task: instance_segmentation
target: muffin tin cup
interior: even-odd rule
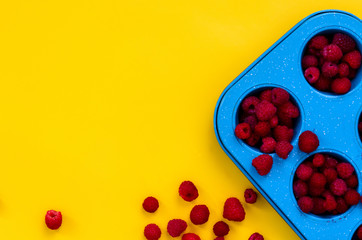
[[[225,152],[283,218],[302,239],[352,239],[356,229],[356,225],[360,223],[362,214],[362,205],[353,206],[345,214],[321,217],[311,214],[306,214],[301,211],[296,203],[292,187],[295,170],[297,166],[309,156],[317,152],[337,154],[353,164],[356,170],[358,179],[360,182],[360,169],[362,169],[362,145],[356,130],[356,125],[362,109],[362,89],[361,82],[362,74],[360,70],[352,82],[351,91],[343,95],[339,95],[318,91],[305,80],[301,66],[301,60],[307,42],[318,33],[329,32],[345,32],[352,36],[356,41],[358,48],[361,49],[362,35],[359,31],[362,27],[362,21],[349,13],[335,10],[316,12],[304,19],[289,31],[243,72],[224,90],[219,99],[215,110],[214,121],[215,134],[221,146]],[[266,87],[281,87],[288,91],[298,106],[301,114],[294,130],[295,135],[291,143],[294,148],[286,160],[280,158],[274,153],[270,154],[275,161],[269,174],[261,177],[252,166],[252,160],[262,153],[235,137],[234,130],[238,120],[238,113],[241,102],[246,96],[253,92]],[[310,154],[303,153],[298,149],[297,139],[301,132],[310,130],[316,133],[319,138],[320,146],[317,151]],[[356,190],[361,194],[361,183]]]

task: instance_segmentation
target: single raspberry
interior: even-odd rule
[[[228,220],[233,221],[241,222],[242,221],[245,219],[245,212],[243,207],[238,198],[232,197],[233,198],[229,198],[225,201],[223,213],[223,217]]]
[[[297,118],[300,114],[298,107],[293,104],[292,102],[288,101],[288,102],[280,106],[277,111],[278,117],[279,117],[283,118],[281,117]]]
[[[357,50],[355,50],[350,52],[345,55],[344,56],[342,60],[347,63],[353,69],[358,69],[360,67],[361,63],[361,53]]]
[[[271,103],[267,101],[263,100],[257,106],[256,104],[255,110],[257,117],[260,121],[267,121],[271,119],[275,114],[277,110],[277,108]]]
[[[271,129],[269,122],[263,121],[259,121],[256,125],[254,131],[254,133],[262,137],[264,137],[268,135],[270,133]]]
[[[179,194],[185,201],[189,201],[190,202],[194,200],[199,196],[198,191],[195,185],[190,181],[186,181],[182,182],[179,188]]]
[[[352,188],[356,188],[358,185],[358,180],[356,175],[354,174],[351,175],[351,176],[346,179],[345,180],[345,181],[347,185],[347,187]]]
[[[331,86],[331,90],[335,93],[340,94],[344,94],[348,92],[350,90],[351,86],[351,82],[348,78],[344,77],[342,78],[337,78],[332,81]]]
[[[328,211],[332,211],[336,209],[337,205],[337,203],[335,197],[332,195],[326,195],[325,197],[324,208]]]
[[[293,146],[287,141],[281,141],[276,143],[275,151],[278,156],[283,159],[287,159],[289,154],[293,149]]]
[[[327,44],[328,46],[329,41],[328,40],[325,36],[321,35],[316,35],[318,36],[314,36],[308,43],[308,47],[311,48],[317,49],[319,50],[323,49]]]
[[[144,210],[150,213],[151,213],[155,212],[158,208],[159,207],[159,203],[157,199],[151,196],[149,197],[148,197],[144,200],[143,205]]]
[[[269,89],[262,91],[259,96],[260,101],[265,100],[269,102],[272,102],[272,89]]]
[[[285,90],[281,88],[273,88],[272,91],[272,102],[275,106],[279,106],[289,101],[289,93]]]
[[[228,224],[223,221],[218,221],[218,222],[214,224],[213,229],[214,234],[219,237],[222,237],[228,234],[230,229],[229,228]]]
[[[304,57],[303,55],[302,62],[302,68],[305,69],[309,67],[317,67],[318,65],[318,60],[316,56],[312,55],[305,55]]]
[[[201,240],[201,238],[197,235],[193,233],[187,233],[182,236],[182,240]]]
[[[321,71],[324,76],[330,78],[336,76],[338,73],[338,68],[337,64],[330,62],[324,62],[323,66],[322,64],[322,69]]]
[[[262,176],[267,175],[270,171],[272,167],[273,163],[273,159],[270,155],[264,154],[261,155],[257,157],[252,160],[252,166],[254,166],[258,173]]]
[[[324,165],[325,159],[324,155],[318,153],[314,155],[313,158],[312,163],[313,161],[313,166],[316,167],[322,167]]]
[[[195,205],[192,209],[190,213],[190,219],[192,223],[196,225],[200,225],[205,223],[208,221],[210,213],[208,207],[205,205]]]
[[[308,186],[309,190],[309,195],[313,197],[318,197],[322,195],[325,190],[325,188],[323,187],[318,187],[312,186],[309,182]]]
[[[252,135],[247,139],[244,141],[250,146],[255,146],[259,141],[260,140],[260,136],[256,135],[258,134],[252,133],[254,134],[250,134]]]
[[[328,78],[327,78],[322,75],[314,84],[313,86],[318,90],[322,91],[326,91],[329,90],[330,86],[332,80]]]
[[[336,167],[338,163],[338,161],[333,157],[329,155],[326,155],[325,158],[325,162],[324,167],[327,168],[336,168]]]
[[[235,134],[237,138],[242,139],[246,139],[250,137],[251,135],[251,128],[249,124],[244,122],[245,123],[240,123],[236,126],[235,130]]]
[[[347,179],[348,177],[352,176],[353,172],[354,172],[354,168],[350,163],[342,162],[343,163],[338,163],[336,168],[338,173],[338,176],[343,179]]]
[[[327,180],[325,176],[321,173],[317,172],[314,172],[310,178],[309,182],[311,186],[318,188],[324,188],[327,182]]]
[[[344,180],[337,178],[337,179],[333,181],[330,185],[330,189],[332,193],[336,196],[340,196],[344,195],[347,191],[347,186]]]
[[[313,169],[305,164],[303,163],[299,165],[296,171],[296,174],[298,178],[304,181],[305,181],[309,180],[313,173]]]
[[[353,206],[351,205],[355,205],[359,203],[360,199],[360,195],[357,191],[353,189],[350,189],[345,193],[344,198],[347,204]]]
[[[161,236],[161,231],[158,225],[154,224],[149,224],[145,227],[144,232],[144,236],[145,236],[147,240],[158,240]]]
[[[257,200],[257,193],[252,189],[246,189],[244,193],[245,202],[248,203],[252,204],[256,202]]]
[[[344,199],[345,198],[339,197],[336,198],[337,205],[336,209],[339,214],[343,213],[347,211],[349,207]]]
[[[248,240],[264,240],[264,237],[260,234],[256,232],[254,233],[250,236]]]
[[[330,183],[337,179],[338,174],[336,170],[333,168],[325,168],[323,171],[323,173],[327,180],[327,183]]]
[[[45,218],[45,222],[48,228],[52,230],[55,230],[59,228],[62,224],[62,215],[60,211],[50,210],[46,212]]]
[[[287,128],[289,127],[277,125],[273,130],[273,135],[276,141],[286,141],[290,142],[292,139],[294,130],[292,129]]]
[[[299,179],[293,182],[293,191],[296,198],[299,198],[308,194],[308,187],[307,183]]]
[[[361,240],[362,240],[362,226],[359,226],[358,230],[357,228],[357,237]]]
[[[326,212],[326,210],[324,206],[325,202],[326,201],[322,198],[318,197],[311,198],[313,199],[313,208],[311,212],[312,213],[318,215],[320,215]]]
[[[304,72],[304,76],[309,83],[312,84],[314,83],[319,79],[320,75],[320,70],[316,67],[311,67],[307,68]]]
[[[341,33],[335,33],[333,37],[332,43],[336,45],[340,48],[343,53],[346,53],[351,51],[355,49],[356,45],[356,42],[349,36],[345,34]]]
[[[260,102],[260,101],[257,97],[253,96],[249,96],[244,99],[242,103],[242,108],[244,112],[250,114],[254,114],[255,112],[255,108]]]
[[[302,196],[304,197],[299,198],[297,202],[299,207],[300,207],[300,208],[304,213],[308,213],[312,211],[314,206],[313,201],[313,199],[312,198],[307,196]]]
[[[277,115],[275,115],[269,120],[269,124],[271,128],[275,128],[278,124],[279,120]]]
[[[262,139],[262,144],[260,148],[261,152],[266,153],[270,153],[274,152],[276,145],[276,141],[271,137],[267,137]]]
[[[255,115],[250,115],[246,117],[245,117],[243,121],[241,122],[247,123],[249,124],[252,131],[254,131],[256,125],[258,121]]]
[[[341,50],[338,46],[334,44],[332,44],[325,46],[321,51],[321,53],[324,59],[328,61],[335,62],[341,59],[343,55],[342,51]]]
[[[349,65],[346,63],[343,62],[339,64],[338,67],[338,71],[339,77],[348,77],[349,73]]]
[[[304,131],[299,137],[298,145],[300,150],[303,152],[308,153],[310,153],[314,151],[318,148],[319,144],[319,141],[317,135],[312,132],[307,130],[308,131]]]
[[[180,219],[174,219],[169,221],[167,226],[167,230],[170,236],[174,237],[178,237],[179,236],[185,231],[187,227],[187,223],[184,220]]]

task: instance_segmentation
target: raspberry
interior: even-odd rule
[[[277,110],[275,106],[271,103],[267,101],[263,100],[255,107],[255,112],[257,116],[257,118],[261,121],[267,121],[272,118],[275,114]]]
[[[289,101],[289,93],[285,90],[281,88],[275,88],[273,89],[272,90],[272,102],[275,106],[279,106]]]
[[[321,77],[314,83],[314,87],[318,90],[323,91],[327,91],[330,87],[331,81],[332,80],[323,76],[319,76]]]
[[[262,91],[259,96],[259,98],[261,101],[264,100],[269,101],[267,102],[272,102],[272,89],[269,89]]]
[[[308,188],[309,186],[309,195],[313,197],[317,197],[322,195],[325,190],[325,188],[323,187],[318,187],[312,186],[309,182]]]
[[[252,131],[254,131],[256,125],[258,121],[255,115],[250,115],[246,117],[243,121],[245,123],[249,124]]]
[[[269,124],[271,128],[275,128],[278,124],[279,120],[278,121],[278,117],[279,116],[275,115],[269,120]]]
[[[338,176],[343,179],[345,179],[351,176],[352,176],[353,172],[354,172],[354,168],[350,163],[342,162],[343,163],[338,163],[336,168],[338,173]]]
[[[285,116],[281,114],[278,115],[279,125],[285,126],[291,129],[293,128],[293,119],[287,116]]]
[[[193,233],[187,233],[182,236],[182,240],[201,240],[201,238],[197,235]]]
[[[263,138],[262,141],[263,143],[260,148],[261,152],[266,153],[270,153],[274,152],[274,150],[276,145],[276,141],[271,137],[265,137],[267,138]]]
[[[347,190],[347,191],[344,196],[344,199],[348,205],[355,205],[359,203],[360,197],[359,193],[355,190],[354,189],[351,189]]]
[[[331,90],[335,93],[340,94],[344,94],[348,92],[350,90],[351,86],[351,82],[348,78],[344,77],[342,78],[337,78],[332,81],[331,86]]]
[[[333,37],[332,43],[336,45],[340,48],[343,53],[346,53],[351,51],[355,49],[356,45],[355,41],[349,36],[345,34],[341,33],[335,33]]]
[[[245,123],[240,123],[236,126],[235,130],[235,134],[237,138],[242,139],[246,139],[250,137],[251,135],[251,128],[249,124],[244,122]]]
[[[50,210],[48,211],[47,212],[45,218],[45,222],[48,228],[54,230],[58,229],[62,224],[62,215],[60,211]]]
[[[294,130],[292,129],[287,128],[289,127],[277,125],[273,130],[273,135],[276,141],[286,141],[290,142],[292,139]]]
[[[360,226],[357,230],[357,237],[361,240],[362,238],[362,226]]]
[[[336,168],[336,167],[338,163],[338,161],[334,158],[328,155],[326,155],[325,158],[325,162],[324,167],[327,168]]]
[[[303,152],[308,153],[310,153],[314,151],[318,148],[319,144],[319,141],[317,135],[310,131],[304,131],[299,137],[298,145],[300,150]]]
[[[223,237],[217,237],[213,240],[225,240],[225,238]]]
[[[250,236],[248,240],[264,240],[263,236],[260,234],[256,232],[254,233]]]
[[[333,168],[325,168],[323,171],[323,173],[327,180],[327,183],[330,183],[337,179],[337,175],[338,175],[337,171]]]
[[[254,166],[258,173],[262,176],[267,175],[270,171],[272,167],[273,163],[273,159],[270,155],[264,154],[261,155],[257,157],[252,160],[252,166]]]
[[[346,212],[348,210],[348,206],[344,199],[341,197],[337,197],[336,199],[337,205],[336,209],[339,214]]]
[[[231,221],[235,221],[240,222],[244,220],[245,218],[245,212],[243,207],[241,203],[237,198],[233,197],[231,198],[229,198],[225,201],[223,213],[223,217]]]
[[[263,137],[267,136],[270,132],[271,130],[269,122],[263,121],[259,121],[256,125],[254,131],[254,133],[262,137]]]
[[[328,211],[332,211],[337,208],[337,203],[333,195],[326,195],[325,197],[324,208]]]
[[[338,67],[338,71],[339,77],[348,77],[350,71],[349,70],[349,65],[346,63],[343,62],[339,64]]]
[[[260,101],[257,97],[253,96],[251,96],[246,98],[245,98],[242,103],[242,108],[244,112],[250,114],[254,114],[255,112],[255,108],[260,102]]]
[[[144,200],[143,205],[144,210],[150,213],[152,213],[156,211],[158,209],[159,205],[159,204],[157,199],[151,196],[152,197],[148,197]]]
[[[289,154],[293,149],[293,146],[287,141],[281,141],[276,143],[275,151],[278,156],[283,159],[287,159]]]
[[[321,154],[317,153],[318,154],[315,154],[312,161],[313,161],[313,166],[316,167],[321,167],[323,166],[325,161],[325,157]]]
[[[317,57],[316,57],[313,55],[305,55],[304,57],[303,55],[302,62],[302,68],[305,69],[311,67],[317,67],[318,65],[318,61]]]
[[[341,50],[338,46],[334,44],[332,44],[325,46],[321,51],[321,53],[324,59],[328,61],[335,62],[341,59],[343,55],[342,51]]]
[[[356,188],[358,184],[358,180],[356,175],[354,173],[353,175],[346,179],[345,178],[346,185],[347,183],[347,187],[352,188]]]
[[[321,173],[317,172],[314,172],[310,178],[309,182],[311,186],[318,188],[324,188],[325,184],[326,186],[327,181],[326,177]]]
[[[345,55],[344,56],[342,60],[348,64],[352,69],[358,69],[360,67],[361,63],[361,53],[357,50],[353,50],[355,51],[350,52]]]
[[[332,193],[336,196],[341,196],[345,194],[347,190],[347,186],[344,180],[337,178],[337,179],[333,181],[330,185],[330,189]]]
[[[205,205],[195,205],[192,209],[190,215],[191,222],[196,225],[200,225],[205,223],[208,221],[210,213],[208,207]]]
[[[257,200],[257,193],[252,189],[246,189],[244,193],[245,202],[248,203],[252,204],[256,202]]]
[[[182,182],[179,188],[179,194],[185,201],[189,201],[190,202],[194,200],[199,196],[198,191],[195,185],[190,181],[186,181]]]
[[[304,182],[304,181],[297,179],[299,180],[294,181],[293,184],[293,191],[296,198],[299,198],[308,194],[308,187],[307,183]]]
[[[169,221],[167,226],[167,230],[170,236],[174,237],[178,237],[179,236],[185,231],[187,227],[187,223],[184,220],[180,219],[174,219]]]
[[[326,212],[326,210],[324,206],[325,201],[324,199],[319,197],[315,197],[314,199],[313,197],[313,208],[311,212],[318,215],[322,214]]]
[[[308,47],[311,48],[312,48],[320,50],[322,49],[326,46],[327,46],[329,42],[327,38],[326,37],[322,35],[320,35],[313,37],[308,43]]]
[[[338,73],[338,68],[337,64],[330,62],[324,62],[322,66],[322,70],[321,70],[323,75],[326,77],[330,78],[336,76]]]
[[[248,145],[251,146],[255,146],[259,141],[260,140],[260,136],[259,136],[254,133],[249,137],[249,138],[245,140]]]
[[[307,80],[308,82],[312,84],[316,82],[319,78],[320,76],[320,72],[318,68],[314,67],[311,67],[307,68],[304,72],[304,76]]]
[[[310,180],[308,179],[312,176],[313,172],[313,169],[305,164],[303,163],[299,165],[296,171],[296,174],[298,178],[304,181]]]
[[[292,118],[296,118],[300,115],[298,107],[293,104],[292,102],[288,101],[288,102],[280,106],[277,111],[278,116],[282,118],[285,117]]]
[[[213,227],[213,231],[216,236],[221,237],[222,237],[228,234],[230,229],[229,228],[228,224],[223,221],[218,221],[220,222],[215,223]]]
[[[304,197],[299,198],[298,202],[297,200],[298,205],[300,208],[304,213],[308,213],[312,211],[314,206],[312,198],[311,198],[307,196],[302,196]]]
[[[149,224],[145,227],[144,232],[144,236],[145,236],[147,240],[158,240],[161,236],[161,231],[158,225],[154,224]]]

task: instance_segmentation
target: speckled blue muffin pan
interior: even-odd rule
[[[360,70],[353,80],[351,91],[344,95],[338,95],[318,91],[305,80],[301,65],[301,60],[306,44],[314,36],[322,33],[345,32],[356,40],[358,49],[362,49],[362,23],[360,19],[347,12],[329,10],[315,13],[305,18],[288,32],[243,72],[224,90],[217,103],[214,119],[215,133],[220,144],[223,149],[236,165],[249,179],[260,192],[302,239],[339,239],[348,240],[354,238],[353,235],[358,227],[362,222],[362,203],[352,207],[345,214],[329,216],[320,216],[303,213],[298,206],[294,196],[292,187],[295,170],[301,162],[317,152],[328,153],[352,164],[355,168],[359,182],[361,181],[362,158],[362,144],[357,130],[358,119],[362,110],[362,89],[361,82],[362,74]],[[296,121],[296,125],[292,142],[294,149],[286,160],[279,158],[275,153],[271,154],[274,160],[273,168],[267,176],[259,176],[252,164],[252,159],[262,154],[258,149],[250,147],[241,140],[235,137],[234,130],[238,122],[239,107],[243,99],[247,96],[259,92],[268,87],[281,87],[288,91],[300,110],[300,117]],[[304,130],[311,130],[319,136],[320,145],[316,152],[307,154],[300,151],[297,144],[297,138]],[[356,190],[361,194],[361,183]]]

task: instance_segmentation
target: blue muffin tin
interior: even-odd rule
[[[318,91],[305,80],[301,64],[301,60],[307,43],[314,35],[338,32],[345,32],[356,40],[358,49],[362,50],[362,23],[360,19],[349,13],[336,10],[327,10],[325,11],[317,12],[305,18],[289,31],[243,72],[223,91],[217,103],[214,118],[214,127],[217,138],[222,148],[233,161],[238,168],[243,172],[259,191],[302,239],[355,239],[355,231],[362,222],[362,204],[354,205],[345,213],[340,215],[322,216],[303,213],[298,206],[293,193],[293,180],[296,168],[306,159],[317,152],[328,153],[352,164],[355,168],[359,183],[361,179],[362,159],[362,146],[357,127],[362,108],[362,89],[361,82],[362,74],[360,70],[353,80],[351,89],[346,95],[339,95]],[[239,108],[242,101],[246,96],[259,92],[268,87],[281,87],[288,91],[300,110],[300,116],[296,121],[292,143],[294,148],[286,160],[281,159],[275,153],[271,154],[275,162],[269,174],[265,176],[260,176],[252,165],[252,160],[262,153],[257,149],[249,146],[235,137],[234,130],[238,122]],[[304,130],[311,130],[318,135],[321,144],[315,152],[307,154],[300,151],[297,143],[298,137]],[[361,194],[361,183],[356,190]]]

